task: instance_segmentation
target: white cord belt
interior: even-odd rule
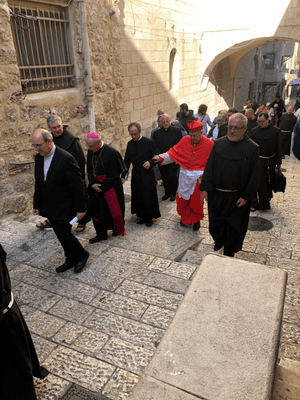
[[[273,158],[276,154],[271,155],[273,156],[268,157],[260,156],[260,158],[265,159],[269,159]]]
[[[236,192],[239,190],[230,190],[224,189],[214,188],[217,190],[223,192]]]
[[[292,131],[293,130],[281,130],[281,132],[286,133],[288,133]]]
[[[9,310],[12,306],[14,301],[13,293],[11,291],[11,300],[7,307],[7,309],[6,307],[3,311],[3,315],[4,314],[9,311]]]

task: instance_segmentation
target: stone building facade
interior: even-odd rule
[[[35,129],[46,126],[46,119],[49,115],[58,114],[73,133],[81,139],[81,143],[85,148],[84,137],[91,129],[101,133],[104,141],[124,153],[129,137],[126,124],[135,121],[141,123],[144,135],[149,136],[152,122],[158,109],[162,108],[174,119],[180,103],[186,103],[196,112],[201,103],[207,104],[212,117],[221,109],[236,105],[236,72],[240,61],[247,53],[268,40],[298,40],[297,31],[290,28],[299,7],[294,1],[290,3],[291,10],[279,5],[267,28],[258,20],[270,12],[267,5],[258,3],[261,11],[258,16],[253,5],[245,25],[245,19],[229,19],[230,7],[216,13],[218,2],[208,2],[172,0],[65,0],[0,0],[0,217],[13,213],[20,218],[26,216],[32,207],[34,151],[31,146],[30,138]],[[252,11],[256,18],[251,18]]]

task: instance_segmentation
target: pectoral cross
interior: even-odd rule
[[[193,163],[195,160],[195,156],[194,158],[195,154],[195,146],[196,146],[194,143],[193,154],[193,158],[191,160]]]

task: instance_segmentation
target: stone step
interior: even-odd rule
[[[205,257],[175,315],[143,375],[130,396],[130,400],[156,400],[162,398],[160,394],[165,393],[164,399],[173,400],[213,399],[232,400],[250,399],[255,400],[269,400],[272,392],[283,308],[287,275],[284,271],[245,261],[222,256],[209,254]]]
[[[273,389],[272,400],[300,400],[300,363],[296,361],[287,359],[282,359],[276,367],[275,379]]]

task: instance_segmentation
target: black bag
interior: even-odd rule
[[[275,193],[278,192],[284,192],[286,187],[286,178],[280,170],[276,168],[275,171],[275,175],[273,181],[272,189]]]

